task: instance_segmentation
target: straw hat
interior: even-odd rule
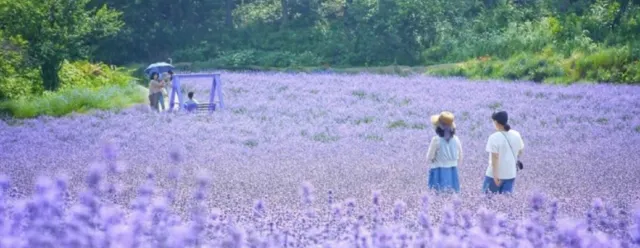
[[[454,117],[454,116],[451,112],[445,111],[444,111],[439,114],[440,115],[435,115],[431,116],[431,122],[433,126],[437,126],[440,122],[441,123],[444,125],[448,125],[452,127],[453,128],[455,128]]]

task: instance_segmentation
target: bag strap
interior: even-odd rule
[[[511,150],[512,155],[514,158],[514,159],[516,162],[517,164],[517,159],[518,161],[517,157],[514,152],[511,145],[509,140],[505,133],[501,132],[505,138]]]

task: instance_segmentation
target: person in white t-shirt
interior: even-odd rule
[[[513,192],[514,185],[517,172],[517,164],[518,158],[522,153],[524,147],[524,143],[519,132],[512,130],[508,122],[508,114],[504,111],[493,113],[492,118],[497,132],[493,133],[488,139],[486,146],[486,150],[489,154],[489,165],[487,168],[483,185],[483,191],[486,193],[498,193],[500,194]]]

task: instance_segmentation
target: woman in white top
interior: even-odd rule
[[[461,163],[462,155],[461,143],[455,133],[454,115],[449,112],[443,112],[439,115],[431,116],[431,121],[437,135],[432,138],[429,146],[427,158],[430,164],[428,183],[429,188],[441,192],[460,192],[460,186],[457,166]]]
[[[489,154],[489,165],[487,168],[483,185],[483,191],[486,193],[496,193],[500,194],[513,192],[517,169],[518,158],[522,153],[524,147],[524,143],[519,132],[512,130],[508,122],[508,116],[507,112],[501,111],[493,114],[492,117],[497,132],[493,133],[488,139],[486,146],[486,150]]]

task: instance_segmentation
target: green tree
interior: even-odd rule
[[[110,9],[104,5],[99,8],[87,8],[88,0],[23,0],[19,1],[7,0],[0,0],[0,22],[5,33],[11,36],[21,37],[28,42],[27,49],[30,65],[39,68],[45,90],[55,91],[60,85],[58,73],[64,60],[83,58],[91,54],[92,44],[102,38],[116,34],[124,24],[120,19],[121,13]]]

